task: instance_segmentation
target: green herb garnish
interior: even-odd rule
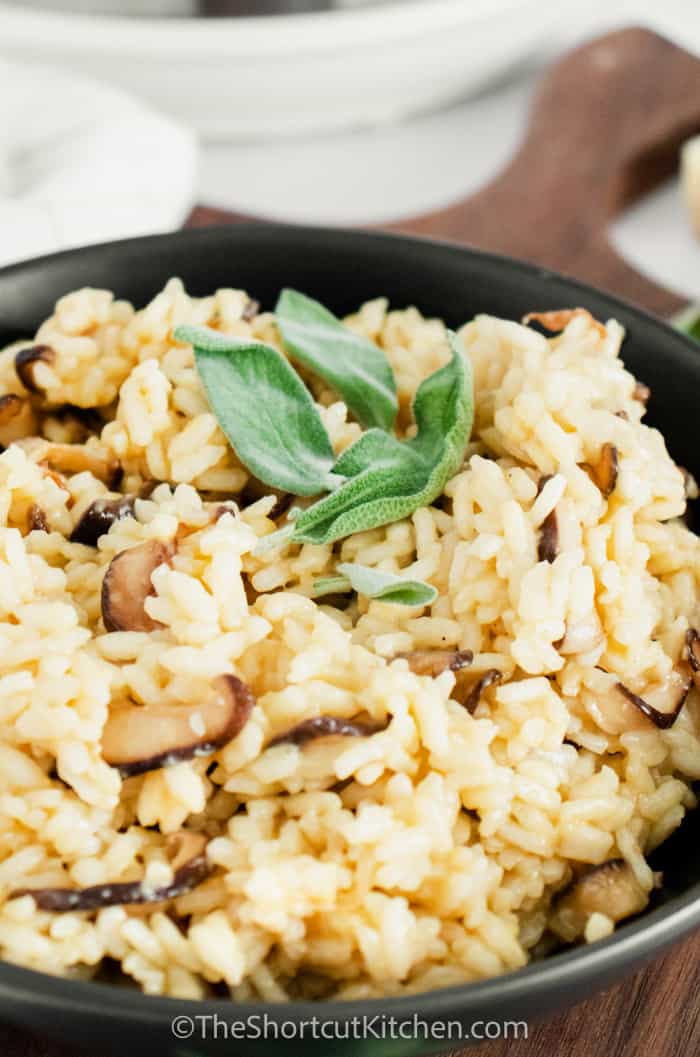
[[[339,576],[323,578],[314,582],[314,597],[335,593],[343,593],[353,590],[370,598],[392,603],[410,606],[423,606],[431,604],[436,598],[438,593],[433,586],[422,581],[407,579],[401,576],[358,564],[342,563],[337,566]]]
[[[415,437],[403,443],[391,435],[373,430],[364,435],[339,458],[333,469],[337,475],[349,478],[334,493],[318,501],[296,518],[288,537],[294,541],[323,544],[402,519],[421,507],[429,505],[442,491],[446,483],[460,468],[473,423],[473,393],[470,371],[457,346],[454,334],[448,334],[452,355],[449,363],[424,380],[416,394],[413,411],[418,430]]]
[[[448,332],[451,360],[421,383],[412,406],[417,430],[411,439],[401,442],[394,434],[372,427],[335,461],[331,443],[310,394],[283,355],[264,343],[224,336],[207,328],[183,326],[175,330],[175,339],[194,345],[195,360],[211,405],[221,427],[245,466],[265,484],[305,497],[331,492],[295,516],[285,528],[259,542],[262,549],[280,545],[285,540],[323,544],[399,520],[430,504],[461,466],[473,421],[473,394],[470,367],[457,346],[454,333]]]
[[[286,350],[291,357],[319,376],[338,392],[352,413],[363,426],[390,430],[394,423],[398,408],[394,375],[383,351],[374,343],[350,330],[321,304],[296,291],[287,289],[282,292],[275,310],[278,325]]]
[[[700,306],[694,305],[684,310],[672,319],[673,326],[692,337],[696,340],[700,342]]]
[[[268,485],[297,495],[312,496],[327,491],[338,483],[331,473],[335,457],[329,438],[312,397],[286,359],[274,348],[263,343],[222,335],[208,328],[181,326],[174,332],[175,340],[194,345],[196,364],[210,403],[220,425],[241,461],[255,476]]]

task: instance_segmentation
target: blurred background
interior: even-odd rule
[[[0,0],[0,262],[8,262],[64,246],[179,227],[197,203],[265,218],[347,225],[380,225],[431,212],[473,193],[507,163],[523,135],[534,89],[546,68],[580,41],[625,25],[647,25],[700,56],[700,2],[693,0],[445,0],[4,0]],[[646,273],[690,297],[700,294],[700,252],[682,198],[680,178],[673,178],[617,220],[612,237],[619,250]]]

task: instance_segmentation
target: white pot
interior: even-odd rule
[[[212,138],[286,135],[381,123],[442,104],[477,88],[520,59],[551,33],[555,21],[564,18],[580,0],[411,0],[303,15],[222,19],[164,19],[105,17],[31,10],[19,2],[0,1],[0,50],[14,57],[57,63],[111,80],[147,98]]]

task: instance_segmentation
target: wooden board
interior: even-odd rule
[[[613,250],[607,233],[611,222],[623,209],[677,171],[680,146],[689,136],[700,131],[700,60],[648,30],[633,28],[606,35],[569,53],[553,67],[540,86],[520,150],[505,170],[480,192],[443,210],[390,225],[389,230],[446,239],[535,262],[590,282],[663,316],[682,308],[683,299],[635,271]],[[243,216],[203,207],[194,211],[191,226],[237,222]]]
[[[633,29],[611,34],[578,49],[559,62],[543,81],[523,143],[515,159],[493,183],[472,197],[439,212],[393,225],[393,230],[443,238],[528,259],[587,280],[665,316],[680,308],[683,300],[632,270],[611,248],[606,231],[615,215],[676,170],[679,146],[686,137],[700,130],[700,61],[646,30]],[[700,938],[698,934],[634,977],[594,999],[531,1029],[528,1041],[485,1042],[475,1051],[481,1057],[692,1057],[700,1052]],[[77,1057],[75,1049],[32,1037],[30,1033],[0,1026],[0,1054],[4,1057]],[[201,207],[191,216],[191,226],[236,222],[244,217]]]

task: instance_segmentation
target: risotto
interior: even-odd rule
[[[646,859],[695,805],[691,783],[700,777],[700,700],[696,687],[700,542],[682,520],[695,483],[669,457],[661,434],[642,423],[648,393],[619,359],[624,333],[616,322],[597,323],[583,309],[538,317],[542,328],[479,315],[460,330],[452,345],[473,377],[475,424],[441,492],[398,519],[327,542],[300,541],[287,533],[313,500],[266,486],[223,432],[180,326],[203,326],[288,353],[277,318],[234,289],[196,300],[175,279],[140,312],[105,291],[86,289],[64,297],[33,339],[0,354],[0,957],[47,973],[100,978],[115,965],[146,992],[194,999],[220,993],[239,999],[362,998],[443,987],[511,971],[563,944],[596,941],[646,905],[661,880]],[[420,385],[451,361],[445,325],[379,299],[363,305],[344,325],[383,352],[395,380],[397,439],[416,437],[412,404]],[[309,364],[295,362],[336,458],[361,439],[365,426]],[[429,593],[402,602],[338,578],[339,564],[391,585],[408,580]]]

